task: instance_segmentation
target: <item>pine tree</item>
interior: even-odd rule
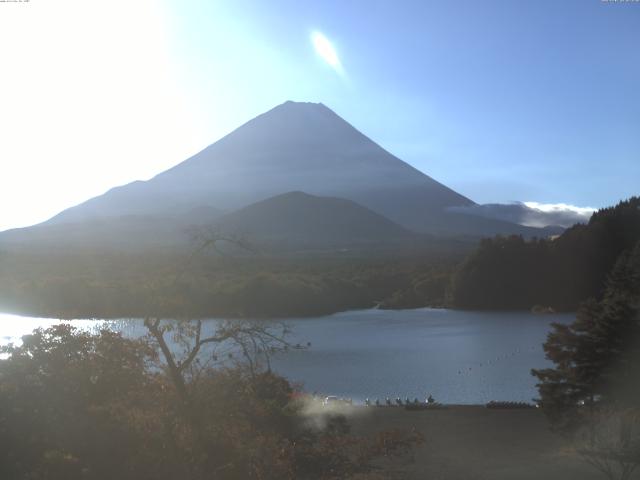
[[[600,406],[620,407],[640,405],[640,241],[632,250],[621,254],[608,278],[604,297],[599,301],[591,300],[584,303],[577,314],[576,320],[570,325],[555,324],[544,346],[547,358],[555,363],[554,368],[531,371],[540,381],[538,386],[544,410],[556,430],[568,433],[583,425],[589,416]]]

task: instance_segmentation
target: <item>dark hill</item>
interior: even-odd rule
[[[349,200],[338,198],[313,196],[302,192],[290,192],[261,201],[222,217],[215,225],[219,231],[238,235],[254,242],[302,247],[344,247],[357,245],[361,246],[397,243],[415,239],[416,235],[382,216]]]

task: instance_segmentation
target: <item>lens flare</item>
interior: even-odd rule
[[[315,50],[318,55],[330,66],[341,75],[343,72],[343,68],[336,51],[334,47],[327,37],[320,32],[316,31],[311,33],[311,40]]]

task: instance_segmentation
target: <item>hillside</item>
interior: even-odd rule
[[[39,250],[44,248],[70,250],[76,249],[91,250],[139,251],[148,249],[174,247],[192,247],[198,227],[211,225],[223,215],[217,209],[210,207],[194,208],[179,215],[175,214],[131,214],[107,217],[98,216],[79,221],[66,223],[48,222],[30,227],[14,229],[0,233],[0,247],[8,249],[32,249]]]

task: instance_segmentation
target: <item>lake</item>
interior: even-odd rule
[[[373,309],[345,312],[322,317],[285,320],[292,330],[291,343],[312,344],[308,349],[290,351],[273,359],[273,369],[293,381],[304,383],[304,391],[349,397],[357,401],[402,397],[423,399],[430,394],[440,403],[479,404],[494,400],[522,401],[529,402],[536,397],[535,378],[530,375],[530,369],[549,366],[542,348],[552,322],[569,323],[575,318],[573,314],[538,315],[524,312],[476,312],[439,309],[423,309],[391,311]],[[38,326],[47,327],[58,320],[24,317],[0,313],[0,344],[17,341]],[[142,320],[109,320],[108,326],[129,336],[144,334]],[[75,320],[73,324],[83,328],[95,328],[95,320]],[[208,320],[207,329],[214,329],[218,320]]]

